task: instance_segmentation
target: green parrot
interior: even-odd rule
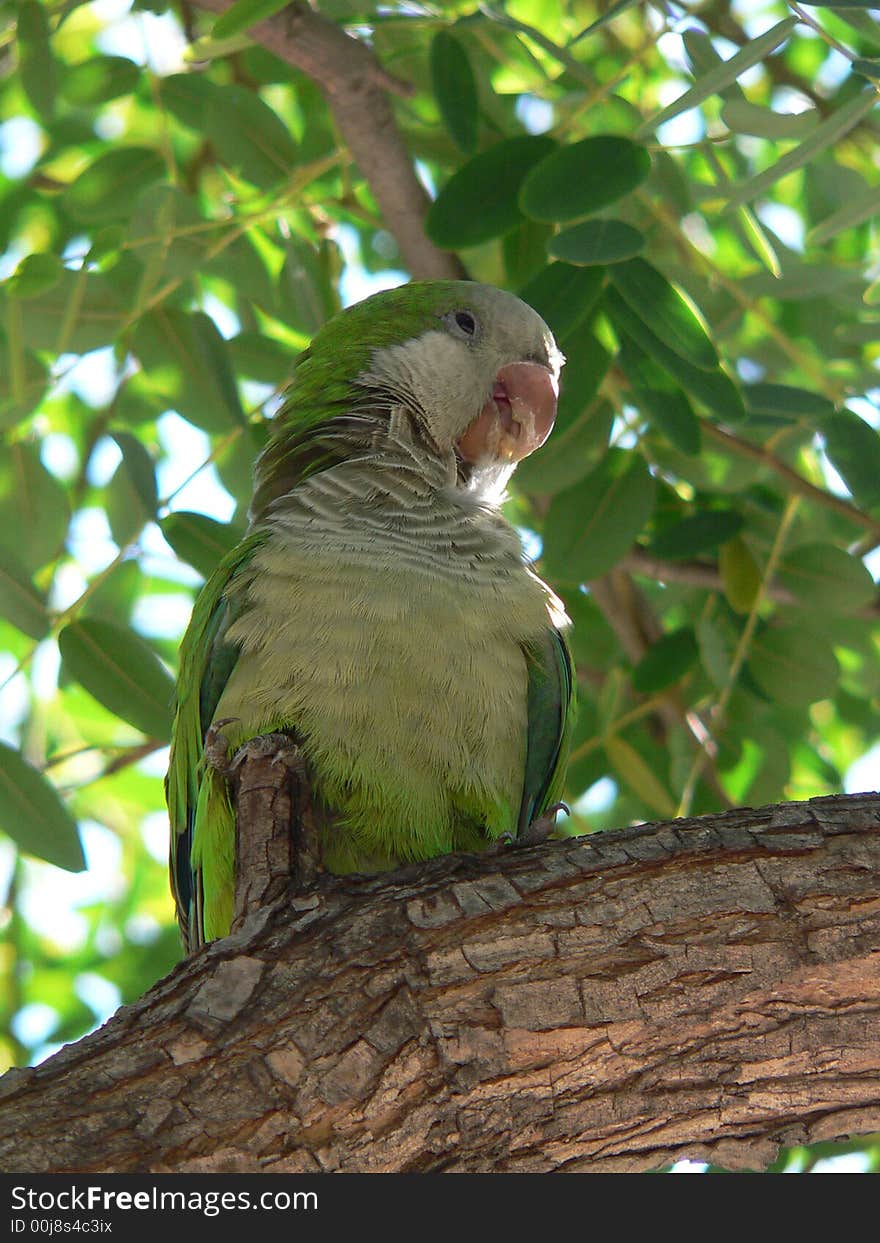
[[[300,748],[322,816],[321,863],[328,872],[375,872],[457,850],[479,850],[503,836],[528,840],[529,827],[553,817],[563,781],[572,705],[572,667],[563,632],[569,621],[559,600],[524,561],[520,538],[499,511],[515,463],[541,445],[552,429],[563,357],[540,315],[508,292],[472,282],[423,281],[376,294],[330,318],[300,357],[265,449],[257,461],[249,531],[203,586],[183,642],[167,791],[172,835],[170,872],[184,944],[188,950],[229,933],[236,875],[234,813],[224,773],[205,754],[206,734],[221,722],[229,756],[254,736],[285,731]]]

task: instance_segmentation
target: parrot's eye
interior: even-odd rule
[[[467,340],[475,340],[479,335],[479,325],[477,319],[469,310],[458,310],[444,315],[443,319],[454,335]]]

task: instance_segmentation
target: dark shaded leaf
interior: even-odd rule
[[[635,228],[619,220],[602,219],[583,222],[565,230],[551,238],[547,247],[548,253],[553,257],[575,265],[590,265],[621,262],[636,255],[643,249],[645,242],[644,236]]]
[[[564,222],[589,214],[620,199],[641,183],[650,172],[651,162],[646,149],[626,138],[616,135],[598,135],[560,148],[545,156],[526,176],[519,191],[519,204],[524,214],[541,221]]]
[[[850,410],[844,408],[823,421],[820,429],[824,436],[826,453],[829,459],[844,481],[858,504],[871,508],[880,504],[880,438],[874,428]]]
[[[242,538],[242,531],[229,524],[219,522],[198,512],[176,511],[161,520],[159,524],[165,538],[179,558],[195,568],[203,577],[208,578],[224,555],[233,549]]]
[[[9,547],[0,546],[0,615],[34,640],[44,638],[51,627],[44,595],[37,590],[27,569]]]
[[[67,187],[62,196],[66,208],[75,220],[86,223],[100,223],[125,217],[129,213],[132,201],[147,187],[164,176],[166,171],[164,159],[158,151],[149,147],[132,146],[109,150],[100,155]]]
[[[655,483],[641,457],[621,450],[611,450],[585,480],[561,493],[553,501],[545,522],[544,562],[550,575],[563,583],[581,583],[597,577],[613,567],[627,553],[652,512],[655,498]]]
[[[122,56],[96,56],[68,68],[61,81],[60,92],[67,101],[76,106],[93,107],[133,91],[137,85],[140,75],[139,67],[131,60]]]
[[[672,560],[690,558],[709,551],[738,535],[744,524],[743,516],[734,510],[707,510],[687,517],[661,531],[652,541],[650,551],[659,558]]]
[[[601,268],[578,268],[564,263],[554,262],[543,269],[519,291],[519,296],[539,313],[551,329],[558,341],[563,341],[576,331],[595,307],[602,289],[604,273]]]
[[[753,640],[748,659],[748,668],[753,678],[771,701],[788,706],[806,705],[834,695],[838,687],[839,665],[830,644],[816,635],[793,626],[767,629]]]
[[[71,872],[80,872],[86,867],[76,823],[52,784],[16,751],[0,742],[0,827],[25,852]]]
[[[476,149],[479,123],[477,85],[466,50],[455,36],[446,30],[440,30],[435,35],[430,46],[430,65],[434,96],[446,127],[457,145],[463,152],[470,154]]]
[[[473,246],[503,235],[517,226],[524,219],[517,202],[517,194],[524,178],[533,166],[556,147],[554,140],[545,136],[524,135],[505,140],[474,156],[451,177],[429,208],[426,219],[426,231],[437,246],[450,250]]]
[[[710,371],[718,367],[718,355],[705,327],[685,297],[655,268],[645,260],[637,258],[613,266],[608,274],[617,292],[631,310],[661,342],[691,365],[700,369]]]
[[[297,151],[288,129],[271,107],[252,91],[236,85],[228,85],[214,95],[204,115],[206,135],[213,144],[221,161],[244,178],[262,189],[271,188],[291,174],[297,162]]]
[[[699,653],[695,633],[692,627],[685,627],[663,636],[651,646],[633,670],[632,679],[634,688],[641,694],[652,694],[674,684],[698,661]]]
[[[59,645],[66,672],[107,709],[151,738],[166,740],[171,737],[173,681],[148,643],[133,631],[111,622],[92,618],[84,618],[65,627],[59,635]]]

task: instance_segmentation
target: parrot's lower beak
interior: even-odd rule
[[[548,368],[538,363],[525,361],[508,364],[499,370],[494,382],[492,395],[458,441],[458,448],[464,460],[472,464],[500,461],[518,462],[542,445],[549,435],[555,421],[558,395],[558,380]]]

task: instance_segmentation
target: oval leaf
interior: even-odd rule
[[[476,245],[507,233],[518,225],[523,217],[517,203],[517,194],[523,179],[534,165],[556,147],[554,140],[545,136],[525,135],[507,139],[476,155],[458,170],[446,184],[428,210],[425,224],[428,234],[438,247],[452,250]]]
[[[174,682],[148,643],[133,631],[105,620],[87,618],[68,625],[59,634],[59,646],[66,671],[108,710],[152,738],[167,740],[171,734]]]
[[[75,105],[88,107],[98,105],[133,91],[137,85],[140,74],[139,67],[131,60],[122,56],[96,56],[68,68],[61,85],[61,93],[67,101]]]
[[[633,686],[639,693],[652,694],[677,682],[698,660],[699,651],[694,630],[690,627],[685,627],[661,637],[644,655],[633,670],[632,678]]]
[[[652,512],[655,498],[655,483],[642,457],[620,450],[612,450],[586,479],[555,497],[546,519],[544,559],[549,573],[562,583],[579,583],[598,577],[614,566],[627,553]]]
[[[15,558],[30,572],[39,569],[62,550],[69,517],[69,505],[64,488],[44,467],[35,448],[27,443],[18,442],[0,450],[0,546],[9,549]]]
[[[52,784],[16,751],[0,742],[0,826],[22,850],[68,871],[79,872],[86,867],[76,823]]]
[[[235,85],[228,85],[214,95],[204,117],[206,133],[222,162],[256,186],[267,190],[290,175],[296,163],[297,151],[289,131],[275,112],[254,92]]]
[[[0,615],[30,637],[40,640],[49,632],[50,624],[44,596],[36,588],[27,570],[10,549],[0,546]]]
[[[645,260],[637,258],[614,266],[608,274],[617,292],[633,313],[671,350],[693,366],[705,370],[714,370],[718,365],[718,355],[703,323],[683,294],[677,289],[655,268]]]
[[[434,96],[446,127],[460,149],[469,155],[476,149],[478,134],[478,97],[475,77],[466,51],[458,39],[446,30],[440,30],[433,38],[430,51],[430,66]]]
[[[779,581],[802,602],[821,612],[848,612],[861,608],[874,600],[877,594],[877,587],[863,562],[837,546],[819,543],[800,545],[787,553],[780,564],[777,573]]]
[[[674,560],[690,558],[713,549],[738,535],[744,524],[744,516],[732,510],[708,510],[687,517],[662,531],[652,541],[650,548],[652,554],[664,559]]]
[[[880,436],[870,425],[850,410],[844,408],[823,422],[821,429],[824,434],[826,454],[846,484],[857,503],[870,508],[880,504]]]
[[[543,318],[559,341],[563,341],[580,326],[595,307],[602,289],[603,271],[597,268],[579,268],[556,261],[544,268],[519,291],[519,296]]]
[[[18,7],[17,34],[20,80],[27,98],[36,111],[44,118],[50,118],[54,109],[58,67],[50,47],[50,29],[45,5],[35,0],[23,0]]]
[[[580,266],[620,262],[636,255],[645,247],[645,237],[636,229],[621,221],[603,219],[583,222],[563,231],[551,238],[547,247],[548,253],[555,258]]]
[[[793,627],[780,627],[766,630],[754,640],[749,654],[748,669],[757,684],[771,700],[785,706],[803,706],[834,695],[838,688],[839,668],[837,660],[829,643],[815,635]]]
[[[526,215],[541,221],[564,222],[586,215],[618,200],[645,180],[651,168],[650,156],[645,148],[627,138],[616,135],[598,135],[565,146],[546,156],[526,175],[519,193],[520,208]]]
[[[128,214],[132,201],[147,187],[165,175],[165,163],[159,152],[152,148],[132,146],[108,151],[99,157],[75,179],[62,195],[65,207],[77,221],[88,223],[102,222],[124,217]]]
[[[719,552],[719,565],[725,596],[732,609],[737,613],[746,614],[750,612],[753,606],[761,585],[761,573],[745,541],[741,537],[737,536],[723,543]]]
[[[161,520],[159,524],[165,538],[179,558],[195,568],[203,577],[208,578],[219,562],[242,538],[242,533],[229,524],[219,522],[203,514],[185,511],[176,511]]]
[[[750,414],[767,416],[788,421],[804,418],[818,421],[834,414],[834,402],[820,394],[788,385],[759,383],[745,386],[743,391],[746,407]]]
[[[618,776],[629,786],[633,793],[655,812],[666,818],[673,818],[676,814],[676,806],[671,796],[657,777],[653,769],[631,745],[620,737],[613,735],[605,739],[604,747],[614,772]]]

